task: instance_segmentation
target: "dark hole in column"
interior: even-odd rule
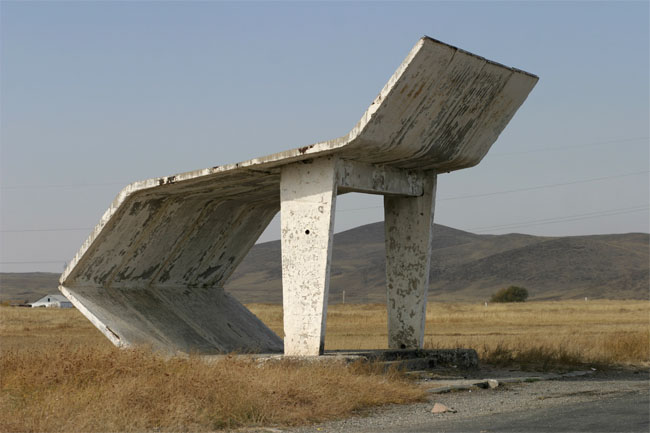
[[[400,347],[402,349],[406,349],[406,345],[405,344],[401,344]]]
[[[309,235],[310,234],[310,230],[308,228],[306,231],[305,229],[305,234]]]

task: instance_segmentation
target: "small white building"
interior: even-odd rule
[[[64,296],[59,294],[52,295],[48,295],[31,304],[32,308],[42,307],[53,308],[73,308],[73,304]]]

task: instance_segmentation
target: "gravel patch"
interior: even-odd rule
[[[646,370],[621,370],[578,372],[570,374],[549,374],[529,373],[518,371],[502,371],[491,369],[483,369],[462,375],[457,371],[455,377],[450,377],[449,373],[431,373],[431,377],[425,377],[421,382],[423,386],[433,389],[456,384],[468,388],[441,393],[430,392],[428,402],[406,405],[396,405],[368,410],[354,417],[309,426],[294,428],[284,428],[276,427],[245,430],[249,432],[287,432],[300,433],[323,432],[353,432],[389,431],[390,427],[400,430],[427,422],[447,423],[453,420],[462,420],[489,415],[510,413],[590,401],[617,395],[627,395],[631,393],[648,395],[650,391],[650,373]],[[496,388],[471,386],[471,382],[479,382],[483,379],[495,379],[500,383]],[[439,403],[456,411],[434,414],[430,412],[435,403]]]

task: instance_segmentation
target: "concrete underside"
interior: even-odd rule
[[[80,305],[84,314],[118,346],[135,344],[148,345],[153,349],[163,351],[195,352],[206,354],[216,354],[228,351],[263,353],[281,352],[283,348],[282,340],[265,326],[259,319],[235,299],[221,288],[173,288],[101,290],[94,288],[78,288],[73,291],[63,287],[63,293]]]
[[[221,289],[274,216],[282,207],[284,280],[285,332],[291,354],[322,353],[335,196],[352,191],[386,195],[387,240],[389,332],[391,347],[421,347],[423,331],[436,179],[437,174],[469,167],[479,163],[537,82],[537,77],[425,37],[417,43],[354,128],[343,137],[236,164],[215,167],[133,183],[121,191],[60,278],[60,290],[114,343],[123,346],[144,343],[168,351],[228,352],[233,350],[254,351],[282,350],[282,340]]]

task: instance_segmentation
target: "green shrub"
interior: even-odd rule
[[[499,290],[491,297],[490,301],[498,303],[513,302],[524,302],[528,297],[528,292],[526,288],[515,286],[511,286],[507,288],[503,288]]]

